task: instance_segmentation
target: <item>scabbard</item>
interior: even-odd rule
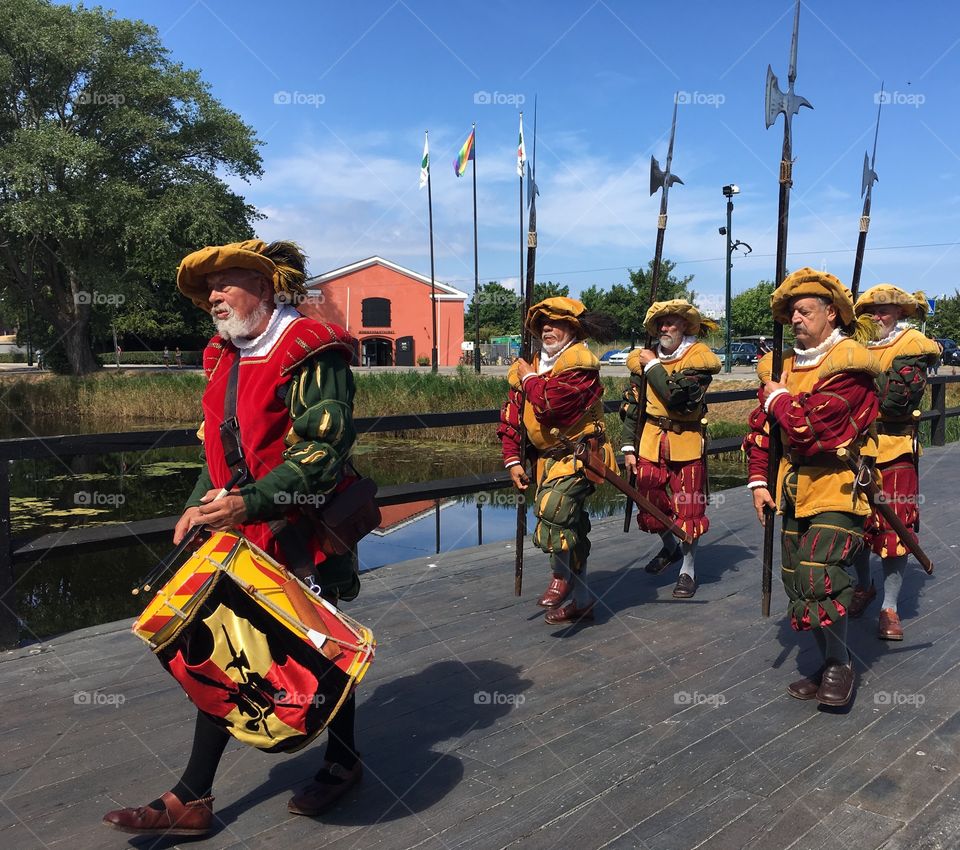
[[[616,473],[607,467],[599,457],[590,450],[589,441],[574,443],[556,432],[557,437],[588,470],[607,481],[626,496],[641,509],[649,514],[666,526],[668,531],[686,544],[693,543],[694,538],[636,489],[625,481]]]
[[[932,575],[934,570],[933,564],[921,547],[916,537],[896,514],[892,506],[883,498],[883,494],[877,486],[872,476],[868,480],[860,484],[872,509],[881,515],[890,527],[897,535],[901,543],[917,560],[927,574]],[[861,470],[860,462],[849,453],[841,449],[837,451],[837,456],[844,461],[854,474],[859,477]]]

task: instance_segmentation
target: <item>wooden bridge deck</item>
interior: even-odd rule
[[[792,633],[782,617],[784,597],[776,581],[772,618],[759,616],[759,528],[740,489],[711,509],[712,528],[698,553],[700,588],[693,601],[672,600],[676,570],[651,578],[641,568],[656,548],[650,537],[621,534],[619,518],[596,523],[590,576],[603,601],[596,624],[566,631],[547,626],[533,601],[546,582],[545,556],[528,549],[524,596],[512,596],[512,550],[505,544],[492,544],[381,568],[369,575],[350,613],[376,630],[378,659],[359,692],[358,741],[367,771],[361,785],[332,812],[316,820],[286,814],[286,799],[315,769],[322,747],[279,758],[230,744],[216,783],[218,830],[196,848],[494,848],[822,848],[960,848],[960,651],[957,613],[960,597],[956,534],[960,519],[952,475],[959,469],[956,444],[928,452],[923,462],[923,541],[939,569],[932,579],[911,565],[900,604],[907,640],[894,645],[875,639],[879,599],[849,631],[860,679],[853,707],[836,713],[787,697],[783,685],[818,666],[812,639]],[[188,755],[193,713],[182,693],[123,622],[78,632],[0,656],[0,725],[5,755],[0,768],[0,845],[18,850],[128,846],[128,837],[99,825],[103,812],[118,805],[141,804],[173,785]],[[177,842],[133,839],[134,847],[174,847]],[[76,704],[79,692],[100,694],[91,704]]]

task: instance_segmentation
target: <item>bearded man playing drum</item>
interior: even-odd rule
[[[350,367],[356,347],[353,338],[338,326],[305,317],[290,305],[305,298],[305,256],[294,243],[251,240],[203,249],[185,257],[176,276],[179,291],[212,316],[217,332],[204,350],[203,363],[208,382],[203,398],[204,420],[199,433],[206,465],[174,531],[175,545],[198,523],[214,531],[235,530],[302,578],[311,576],[328,602],[355,599],[360,587],[353,553],[325,556],[316,527],[292,506],[333,492],[339,485],[355,439],[352,417],[354,383]],[[204,836],[212,827],[212,783],[230,734],[198,711],[192,750],[186,769],[177,784],[148,805],[111,811],[102,819],[109,826],[132,834]],[[313,816],[328,808],[362,777],[362,768],[354,741],[355,696],[351,694],[331,721],[324,761],[311,784],[288,802],[289,812]],[[246,482],[228,494],[216,498],[239,467],[246,467]],[[230,454],[229,434],[233,433],[243,452]]]

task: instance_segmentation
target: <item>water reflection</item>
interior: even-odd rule
[[[34,460],[12,463],[10,468],[13,535],[22,539],[69,528],[177,515],[201,468],[196,447],[71,458],[65,461]],[[92,554],[47,558],[17,567],[17,603],[25,639],[34,639],[139,614],[144,602],[130,595],[130,588],[170,547],[164,544],[139,545]],[[383,486],[493,472],[502,467],[496,446],[364,438],[357,448],[357,466]],[[440,506],[439,551],[445,552],[497,541],[513,541],[517,512],[508,491],[502,490],[445,500]],[[387,512],[385,527],[361,541],[358,554],[363,570],[438,552],[436,506],[432,501]],[[737,456],[710,460],[711,488],[718,490],[744,483],[745,471]],[[623,497],[606,484],[591,497],[588,506],[593,517],[608,517],[623,511]]]

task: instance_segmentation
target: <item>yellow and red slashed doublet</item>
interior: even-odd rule
[[[709,530],[709,519],[706,515],[707,495],[706,465],[704,461],[705,437],[701,422],[707,410],[703,400],[712,378],[722,368],[719,360],[706,344],[697,340],[675,361],[662,361],[646,373],[646,418],[637,449],[637,489],[695,540]],[[639,409],[639,390],[637,385],[644,370],[637,353],[633,352],[626,362],[631,371],[631,383],[625,392],[621,407],[624,441],[633,440]],[[667,526],[641,509],[636,516],[639,529],[651,533],[662,533]],[[665,427],[667,418],[673,426]]]
[[[765,395],[761,386],[760,404],[749,417],[751,430],[743,442],[748,454],[749,482],[766,484],[771,418],[779,426],[784,453],[777,478],[775,498],[783,513],[781,577],[789,599],[788,609],[794,630],[830,626],[846,614],[854,592],[844,565],[851,563],[863,544],[863,528],[870,509],[864,493],[854,491],[854,473],[837,461],[835,451],[842,447],[865,456],[876,455],[876,439],[870,428],[879,411],[874,377],[880,372],[878,362],[866,348],[844,337],[822,357],[811,365],[797,366],[795,354],[784,355],[784,381],[788,391],[772,398],[768,415],[764,410]],[[766,355],[757,367],[761,382],[769,379],[773,355]]]
[[[939,353],[938,345],[915,329],[906,328],[889,340],[870,345],[870,350],[879,360],[881,372],[877,379],[880,410],[877,467],[881,475],[881,488],[886,500],[907,528],[919,529],[919,487],[917,463],[922,450],[915,438],[917,423],[912,413],[918,409],[926,384],[927,369],[937,360]],[[873,512],[867,521],[865,537],[868,546],[883,559],[907,554],[907,549],[880,514]]]
[[[535,477],[537,488],[535,499],[536,528],[532,538],[545,553],[571,552],[570,569],[579,572],[590,551],[588,536],[591,526],[584,502],[595,489],[594,483],[550,431],[555,428],[572,441],[595,434],[599,443],[591,447],[593,451],[601,451],[608,468],[617,470],[612,447],[605,436],[599,361],[582,343],[576,342],[559,355],[551,370],[543,375],[531,375],[521,384],[516,364],[511,367],[508,376],[510,388],[497,431],[505,465],[510,466],[520,461],[521,424],[526,431],[531,458],[536,460]],[[533,362],[534,372],[539,367],[538,355]]]

